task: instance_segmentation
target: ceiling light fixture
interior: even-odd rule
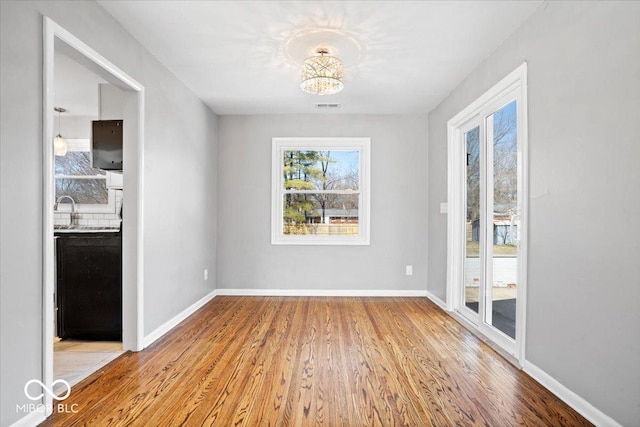
[[[343,89],[344,85],[342,81],[343,75],[343,67],[342,63],[338,58],[328,55],[329,51],[325,48],[319,48],[316,55],[308,58],[303,62],[301,89],[305,92],[317,95],[328,95],[338,93]]]
[[[67,143],[65,139],[61,136],[60,115],[61,113],[66,112],[66,109],[59,107],[54,107],[54,111],[58,112],[58,135],[54,139],[53,143],[54,149],[54,154],[57,156],[65,156],[67,152]]]

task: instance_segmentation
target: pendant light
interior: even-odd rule
[[[303,64],[302,73],[302,81],[300,86],[303,91],[311,94],[320,95],[328,95],[340,92],[344,86],[342,81],[343,77],[343,67],[342,63],[338,58],[329,55],[328,49],[324,48],[317,48],[316,55],[306,59]]]
[[[54,111],[58,112],[58,133],[53,142],[54,150],[54,154],[57,156],[65,156],[67,152],[67,143],[65,139],[61,135],[60,114],[67,111],[66,109],[61,107],[54,107]]]

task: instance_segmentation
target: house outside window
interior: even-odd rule
[[[370,166],[370,138],[274,138],[272,142],[272,244],[325,245],[369,245],[370,192],[369,188]]]

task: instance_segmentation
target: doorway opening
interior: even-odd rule
[[[120,308],[122,350],[138,351],[143,349],[143,221],[144,87],[98,53],[52,20],[44,16],[43,72],[44,80],[43,103],[43,320],[43,381],[50,390],[54,380],[54,341],[60,325],[56,326],[56,271],[54,235],[56,218],[54,214],[54,206],[61,206],[59,193],[66,180],[83,180],[81,187],[93,181],[108,180],[103,176],[72,177],[56,175],[56,164],[54,154],[54,122],[56,111],[61,110],[56,103],[56,58],[64,57],[92,73],[104,82],[122,92],[121,107],[123,134],[123,172],[119,186],[128,190],[122,195],[120,204],[127,207],[126,220],[121,223],[121,251],[121,297]],[[90,154],[84,153],[87,141],[70,140],[67,144],[75,154],[79,163]],[[117,192],[106,189],[106,202],[86,207],[89,213],[103,205],[115,209]],[[52,407],[52,396],[46,393],[43,398],[48,417]],[[65,204],[62,210],[72,210],[69,215],[72,221],[75,206]],[[91,219],[112,220],[103,217],[97,218],[91,213]],[[105,184],[92,182],[96,188]]]
[[[449,188],[447,304],[449,309],[459,314],[464,320],[522,364],[524,360],[526,273],[527,201],[526,62],[448,122]]]

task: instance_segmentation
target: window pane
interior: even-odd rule
[[[56,200],[63,195],[67,195],[72,197],[77,204],[108,204],[108,191],[106,185],[106,179],[99,178],[95,179],[79,179],[55,178],[56,190]]]
[[[106,172],[100,169],[90,167],[90,153],[85,151],[70,151],[64,156],[55,156],[55,174],[58,175],[106,175]]]
[[[287,194],[283,196],[283,235],[347,235],[351,236],[359,234],[359,211],[358,206],[359,194],[323,194],[313,193],[311,194]]]
[[[513,101],[497,111],[492,115],[493,127],[492,141],[493,145],[493,196],[494,202],[493,213],[493,274],[490,293],[491,303],[491,314],[487,313],[486,321],[515,340],[516,306],[518,261],[517,248],[517,232],[519,221],[517,183],[518,176],[517,161],[517,103]]]
[[[282,184],[284,189],[315,190],[328,190],[359,189],[359,151],[351,150],[297,150],[283,152],[283,179]]]

